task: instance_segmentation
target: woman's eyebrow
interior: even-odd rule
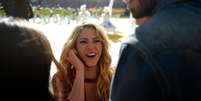
[[[89,39],[85,37],[81,37],[79,39],[83,40],[87,40]]]

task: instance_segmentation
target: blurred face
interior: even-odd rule
[[[127,5],[132,13],[134,15],[132,16],[136,18],[138,16],[137,12],[138,14],[140,12],[139,7],[140,9],[139,5],[140,7],[139,2],[139,0],[123,0]]]
[[[87,67],[92,67],[97,66],[97,64],[100,58],[102,51],[102,43],[100,39],[98,38],[97,34],[98,34],[100,33],[96,33],[96,31],[92,28],[84,28],[83,30],[78,37],[76,44],[77,50],[79,55],[81,59]]]
[[[157,0],[123,0],[124,3],[126,3],[132,13],[133,17],[136,18],[140,18],[146,16],[150,16],[154,7],[155,7],[156,1]]]

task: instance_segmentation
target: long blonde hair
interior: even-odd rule
[[[84,24],[77,26],[73,31],[71,35],[66,42],[63,47],[62,53],[60,59],[60,61],[61,65],[65,68],[58,68],[58,72],[59,70],[61,72],[63,76],[61,76],[63,79],[62,83],[67,86],[64,87],[64,90],[67,95],[71,91],[75,74],[75,70],[72,69],[70,64],[67,62],[66,61],[67,54],[69,51],[71,49],[76,47],[76,41],[79,35],[83,29],[88,28],[92,28],[98,33],[98,37],[101,39],[102,45],[102,53],[100,58],[98,62],[99,72],[97,84],[97,94],[96,92],[97,98],[101,101],[108,101],[109,95],[109,89],[113,71],[111,67],[111,57],[108,50],[109,46],[109,44],[102,28],[94,24]],[[64,80],[65,79],[67,80]]]

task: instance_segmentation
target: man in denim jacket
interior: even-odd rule
[[[132,13],[134,18],[138,19],[149,16],[148,20],[144,20],[138,28],[136,28],[135,32],[126,42],[122,44],[121,53],[115,75],[113,80],[111,93],[110,98],[111,101],[162,101],[167,100],[188,101],[192,101],[196,99],[200,99],[201,95],[201,0],[123,0],[126,2]]]

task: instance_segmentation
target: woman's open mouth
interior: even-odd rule
[[[95,52],[91,52],[85,55],[87,56],[85,57],[92,58],[96,57],[96,53]]]

